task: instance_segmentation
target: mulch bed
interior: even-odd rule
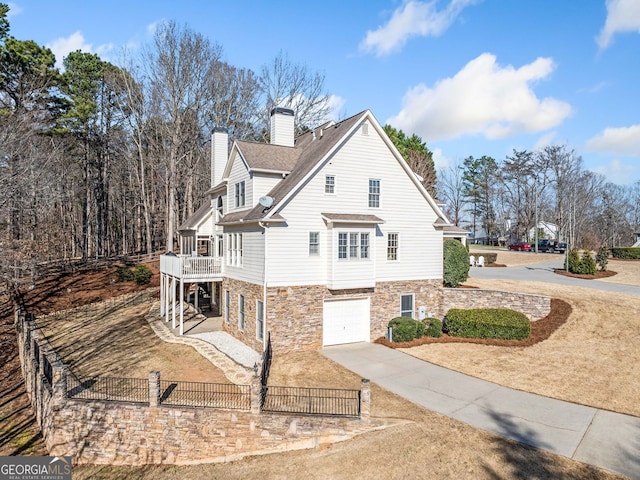
[[[596,271],[594,275],[582,274],[577,274],[569,272],[563,269],[554,269],[554,272],[557,274],[569,277],[584,279],[591,280],[611,277],[617,274],[617,272],[609,270],[605,271]]]
[[[506,267],[506,265],[504,264],[493,263],[489,263],[484,265],[486,267]]]
[[[441,343],[469,343],[509,347],[525,347],[533,345],[547,339],[562,325],[566,322],[572,312],[572,308],[570,304],[560,299],[551,299],[551,306],[550,313],[545,317],[537,321],[531,322],[531,334],[527,339],[519,340],[486,339],[472,338],[451,337],[444,333],[441,338],[424,337],[408,342],[390,342],[384,337],[379,338],[374,342],[393,348],[408,348],[426,344]]]

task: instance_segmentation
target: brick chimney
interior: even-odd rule
[[[294,110],[278,107],[271,110],[271,121],[270,136],[271,144],[276,145],[294,147]]]
[[[221,182],[224,171],[228,158],[228,133],[227,129],[220,127],[215,127],[212,133],[211,144],[211,187],[213,187]]]

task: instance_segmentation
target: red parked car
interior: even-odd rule
[[[532,248],[530,244],[526,242],[517,242],[509,245],[508,248],[509,250],[522,251],[527,251],[531,252]]]

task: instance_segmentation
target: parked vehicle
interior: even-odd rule
[[[517,242],[509,245],[508,248],[509,250],[520,251],[527,251],[531,252],[532,248],[530,244],[526,242]]]
[[[538,240],[538,252],[555,253],[565,253],[568,245],[564,242],[560,242],[546,239]]]

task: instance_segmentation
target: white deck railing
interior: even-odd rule
[[[162,272],[184,280],[196,279],[201,280],[221,278],[222,274],[222,258],[180,255],[176,256],[168,255],[162,255],[160,258],[160,268]]]

